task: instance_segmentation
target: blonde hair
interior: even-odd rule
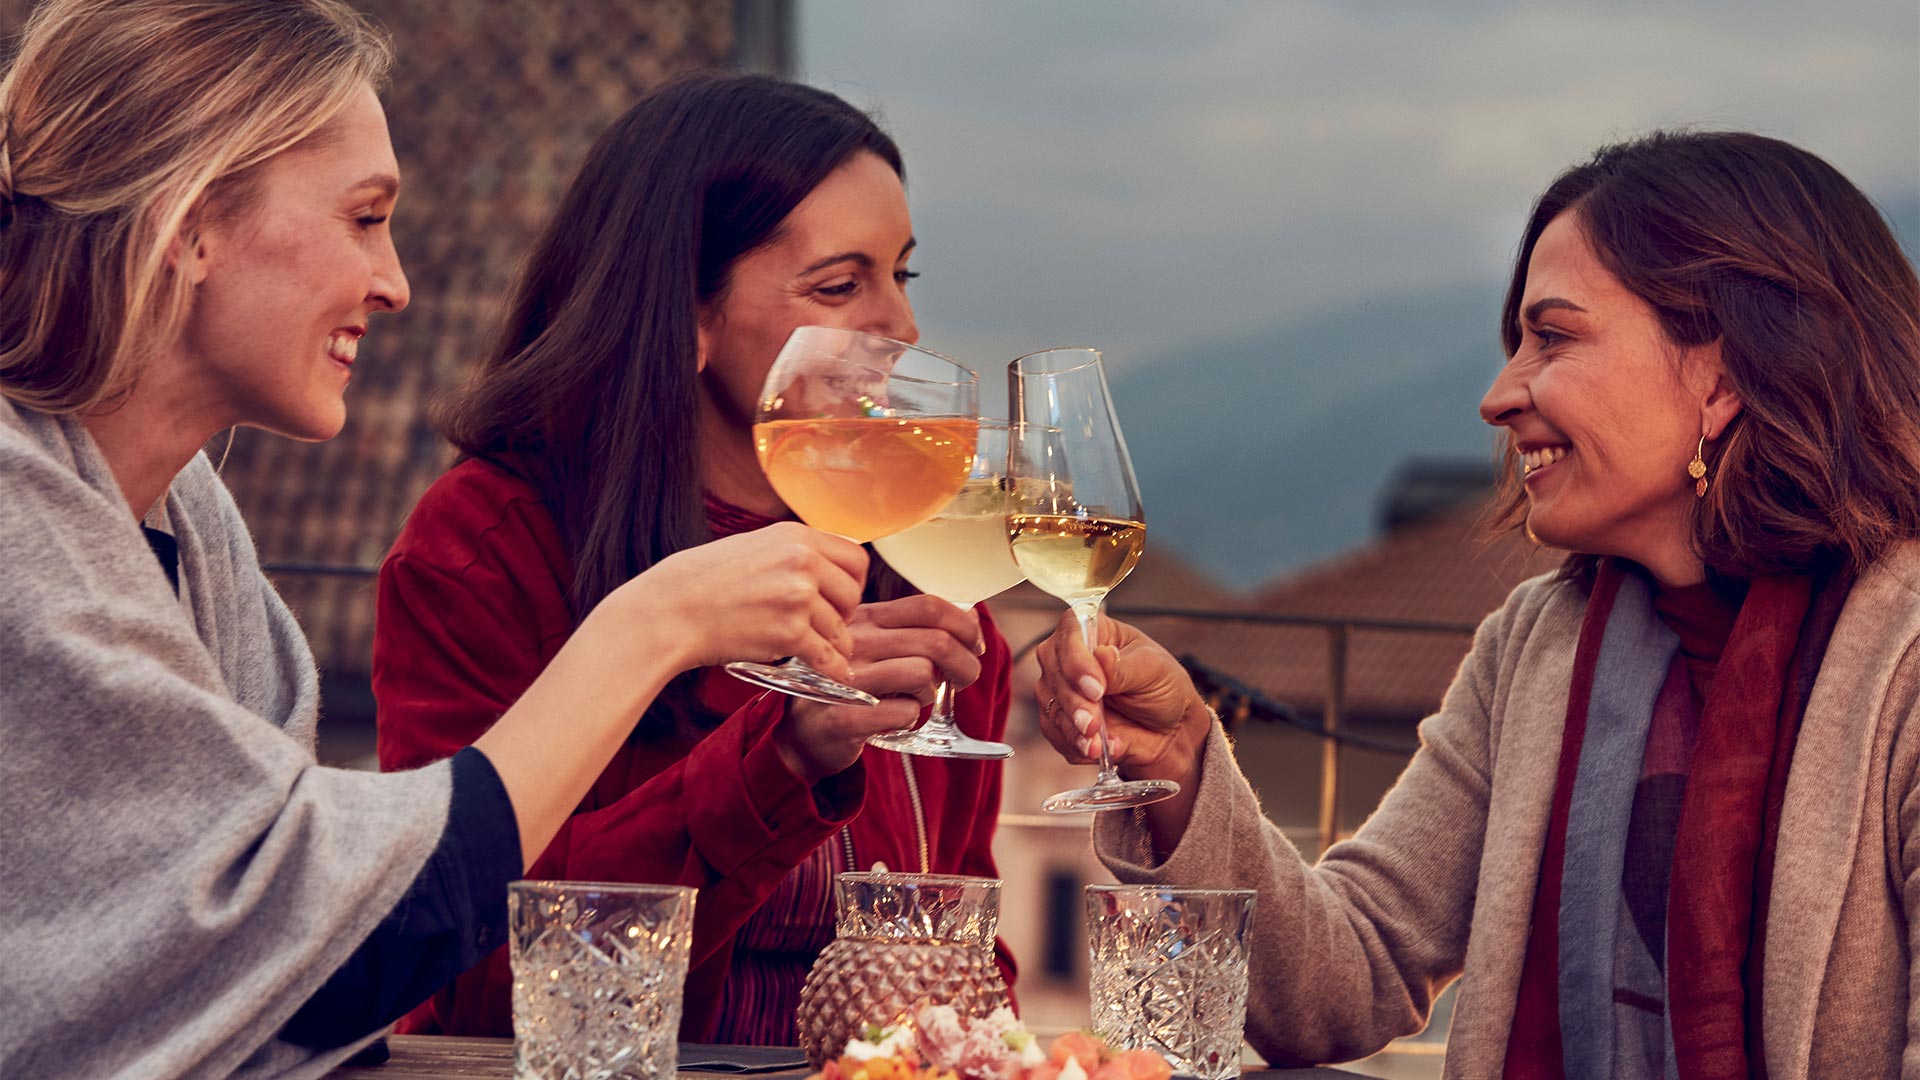
[[[0,90],[0,395],[40,411],[83,414],[111,404],[131,389],[147,356],[181,330],[192,286],[171,268],[170,253],[217,200],[217,212],[233,212],[248,200],[248,171],[313,135],[333,119],[363,86],[384,87],[392,50],[385,35],[341,0],[48,0],[34,11]]]

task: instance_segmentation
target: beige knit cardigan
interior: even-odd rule
[[[1247,1034],[1254,1047],[1275,1064],[1352,1060],[1424,1026],[1434,994],[1461,976],[1444,1073],[1450,1077],[1498,1077],[1514,1011],[1555,780],[1572,663],[1586,597],[1569,584],[1543,576],[1524,583],[1482,625],[1439,711],[1420,725],[1421,749],[1359,832],[1310,867],[1262,812],[1218,726],[1206,746],[1194,816],[1174,853],[1156,861],[1141,821],[1125,811],[1100,814],[1094,830],[1096,851],[1121,880],[1258,889]],[[1920,542],[1899,547],[1861,575],[1838,621],[1804,718],[1786,793],[1766,941],[1764,1042],[1768,1074],[1776,1080],[1812,1077],[1920,1077],[1920,1012],[1913,1007],[1912,913],[1920,911],[1920,722]]]

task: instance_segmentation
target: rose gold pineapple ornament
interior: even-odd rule
[[[987,878],[893,873],[846,873],[835,876],[836,938],[818,957],[801,992],[796,1022],[800,1044],[814,1069],[839,1056],[848,1041],[872,1025],[890,1026],[906,1020],[923,1005],[950,1005],[964,1018],[984,1017],[1009,1000],[994,954],[1000,880]]]

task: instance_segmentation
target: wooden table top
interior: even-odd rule
[[[328,1080],[512,1080],[514,1073],[512,1039],[406,1035],[395,1035],[388,1040],[392,1058],[382,1065],[342,1068],[329,1075]],[[1312,1077],[1327,1080],[1364,1080],[1361,1074],[1330,1068],[1268,1069],[1246,1072],[1243,1080],[1307,1080]],[[683,1071],[679,1075],[690,1080],[742,1080],[743,1074]],[[762,1080],[798,1080],[808,1074],[804,1069],[791,1071],[744,1074]]]

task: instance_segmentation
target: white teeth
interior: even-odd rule
[[[337,333],[329,336],[326,343],[326,349],[330,357],[341,362],[351,364],[357,359],[358,338],[349,334]]]
[[[1528,473],[1558,461],[1565,457],[1568,452],[1567,447],[1555,446],[1527,452],[1521,455],[1522,470]]]

